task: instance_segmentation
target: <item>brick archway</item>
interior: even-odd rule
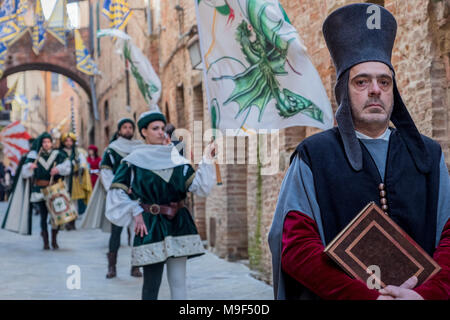
[[[76,62],[74,36],[73,34],[68,35],[67,46],[65,47],[49,34],[48,35],[43,48],[39,55],[35,55],[31,47],[31,36],[28,32],[18,40],[8,49],[3,78],[15,73],[23,71],[34,70],[49,71],[62,74],[72,79],[82,87],[92,102],[92,95],[89,76],[79,71],[76,67]],[[86,28],[79,30],[85,44],[89,41],[89,30]]]

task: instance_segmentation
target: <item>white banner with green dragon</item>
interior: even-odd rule
[[[117,52],[127,60],[132,74],[137,82],[138,87],[149,107],[156,105],[161,95],[161,83],[150,62],[137,46],[133,44],[131,37],[122,31],[117,29],[103,29],[97,32],[97,37],[111,36],[117,38],[116,44]]]
[[[325,129],[333,127],[333,114],[329,100],[318,73],[310,61],[305,48],[295,28],[291,25],[285,12],[277,0],[196,0],[197,15],[208,99],[211,115],[213,128],[224,129],[274,129],[295,126],[309,126]]]

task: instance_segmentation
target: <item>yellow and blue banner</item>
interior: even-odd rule
[[[67,30],[69,30],[69,21],[67,13],[67,0],[57,0],[51,15],[47,22],[46,29],[52,35],[60,42],[65,46],[67,45],[66,34]]]
[[[110,21],[110,28],[117,29],[121,30],[124,29],[132,15],[132,11],[130,11],[128,3],[126,0],[105,0],[103,7],[102,12]]]
[[[15,19],[17,15],[17,8],[20,1],[21,0],[4,0],[0,7],[0,23],[3,23],[8,21],[15,20]]]
[[[5,43],[4,42],[0,42],[0,78],[2,77],[4,70],[4,65],[6,61],[7,49],[7,47]]]
[[[46,38],[45,19],[45,18],[40,0],[36,0],[35,15],[35,23],[32,30],[32,48],[35,54],[38,55],[44,44]]]
[[[5,22],[0,23],[0,42],[7,44],[13,40],[19,35],[21,30],[20,29],[17,25],[14,20],[10,20]]]
[[[76,61],[77,69],[82,72],[89,75],[93,75],[98,73],[96,65],[91,57],[89,52],[85,46],[78,30],[76,29],[74,30],[75,36]]]
[[[0,11],[0,42],[4,42],[8,46],[18,39],[22,36],[27,29],[24,22],[24,15],[27,9],[27,0],[4,0],[1,6]]]

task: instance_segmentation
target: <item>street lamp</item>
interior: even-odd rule
[[[188,46],[188,49],[191,62],[192,68],[196,70],[202,70],[202,60],[200,46],[198,38]]]

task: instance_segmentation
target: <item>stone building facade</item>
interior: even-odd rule
[[[276,204],[281,183],[289,163],[289,157],[299,142],[319,130],[306,127],[292,127],[280,131],[279,140],[280,155],[278,171],[270,175],[258,175],[258,165],[249,163],[247,155],[233,153],[238,140],[231,138],[226,139],[225,156],[233,160],[234,164],[219,165],[223,184],[214,188],[212,193],[206,200],[194,196],[189,199],[193,214],[201,235],[207,242],[210,250],[221,257],[231,260],[248,259],[251,267],[266,281],[271,282],[271,257],[267,242],[267,238]],[[413,1],[380,0],[375,2],[384,6],[395,15],[398,23],[397,39],[394,48],[393,60],[400,92],[417,126],[422,133],[440,142],[450,168],[450,1],[421,0]],[[153,35],[145,33],[148,15],[142,10],[136,10],[127,31],[151,61],[161,80],[163,89],[159,104],[162,111],[177,128],[187,129],[191,135],[185,132],[184,136],[192,140],[193,150],[186,155],[197,164],[200,157],[195,150],[205,144],[198,132],[210,127],[210,119],[205,97],[205,89],[201,70],[194,70],[190,60],[189,49],[198,39],[193,0],[136,0],[129,3],[136,8],[150,5]],[[113,52],[112,40],[102,38],[96,45],[96,58],[103,76],[96,81],[100,120],[95,126],[95,140],[102,149],[114,131],[117,120],[123,116],[133,116],[145,110],[145,105],[133,79],[128,80],[129,96],[124,63]],[[357,1],[337,0],[313,0],[295,1],[281,0],[282,5],[305,43],[312,61],[318,71],[335,111],[337,106],[334,97],[335,71],[322,34],[322,24],[329,13],[342,6]],[[254,150],[255,144],[245,140],[247,150]],[[106,19],[100,18],[100,28],[107,27]],[[89,1],[94,10],[98,1]],[[105,116],[107,105],[109,109],[109,118]]]
[[[95,84],[99,119],[94,119],[93,110],[86,109],[80,120],[83,124],[84,132],[82,139],[85,145],[95,143],[101,152],[109,143],[110,139],[117,129],[117,123],[121,118],[126,117],[137,120],[139,114],[147,110],[147,105],[139,90],[135,80],[126,67],[125,62],[116,51],[112,37],[95,38],[97,30],[109,28],[109,21],[101,12],[103,5],[103,1],[97,0],[89,0],[88,13],[91,17],[91,36],[88,47],[92,48],[92,56],[98,66],[101,76],[95,76]],[[134,44],[148,57],[158,73],[159,63],[158,46],[158,39],[157,34],[149,34],[147,26],[147,0],[135,0],[129,2],[132,13],[132,17],[125,30],[133,39]],[[135,137],[138,138],[140,134],[136,133]]]

